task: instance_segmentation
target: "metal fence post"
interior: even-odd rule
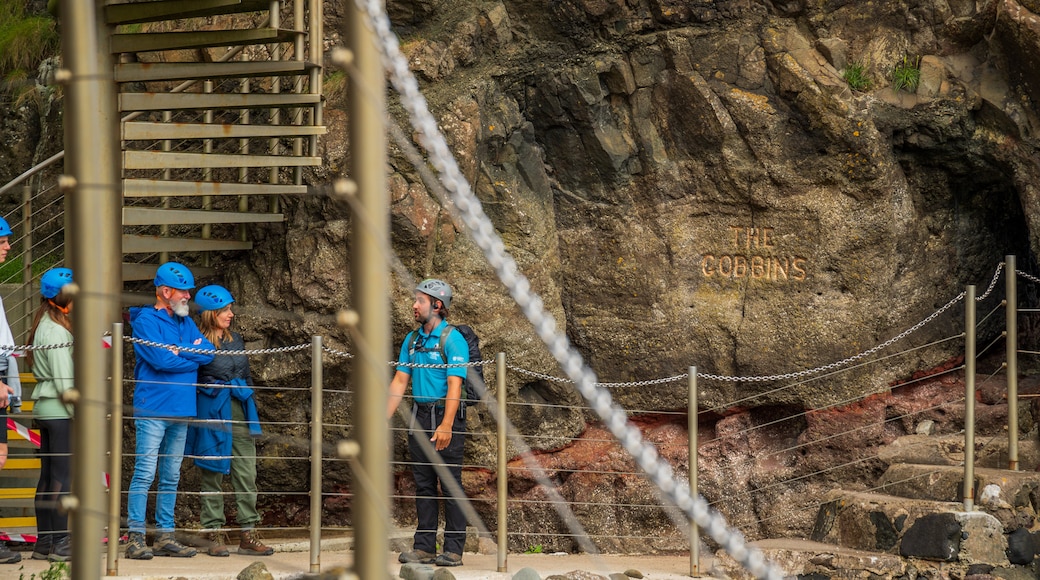
[[[697,381],[697,367],[692,365],[689,369],[688,423],[689,453],[688,461],[690,494],[692,498],[696,498],[699,492],[698,483],[698,459],[697,455],[698,439],[698,404]],[[690,577],[699,576],[699,528],[691,517],[690,522]]]
[[[965,459],[963,493],[963,502],[965,511],[974,511],[974,462],[975,458],[974,441],[975,406],[976,338],[976,289],[974,285],[969,285],[966,290],[965,305],[965,377],[966,393],[964,425],[965,429]]]
[[[323,405],[323,395],[322,338],[319,334],[312,336],[311,363],[312,378],[311,391],[312,404],[311,409],[312,416],[311,423],[311,459],[310,522],[310,572],[315,573],[320,570],[321,515],[322,505],[322,459],[323,423],[322,419]]]
[[[104,19],[104,2],[76,0],[60,0],[61,22],[63,70],[58,71],[65,84],[65,147],[69,153],[59,185],[64,193],[69,223],[65,233],[66,245],[79,290],[75,297],[76,314],[73,318],[75,388],[63,396],[73,400],[75,417],[71,447],[73,455],[72,478],[75,483],[71,494],[62,498],[62,506],[70,510],[69,526],[74,561],[85,563],[96,557],[108,519],[104,486],[97,470],[106,463],[105,448],[107,441],[105,430],[109,374],[107,354],[99,338],[120,318],[121,256],[120,244],[121,212],[119,123],[111,52],[98,49],[111,32]],[[98,578],[101,570],[95,565],[74,565],[71,571],[72,580]]]
[[[498,477],[497,488],[498,510],[497,535],[498,543],[497,572],[507,572],[508,539],[507,530],[507,512],[508,472],[507,463],[506,402],[505,353],[499,352],[496,356],[496,375],[498,416],[497,427],[497,442],[498,448],[497,465]]]
[[[1019,435],[1018,410],[1017,355],[1017,288],[1016,260],[1014,255],[1006,255],[1005,260],[1006,294],[1006,368],[1008,411],[1008,470],[1015,470],[1019,469],[1018,442]]]
[[[121,475],[123,420],[123,324],[117,322],[112,325],[111,359],[112,357],[110,396],[111,407],[109,415],[109,460],[108,475],[109,479],[108,492],[108,513],[106,567],[106,576],[118,576],[118,551],[121,532],[120,525],[121,503]]]
[[[378,40],[365,11],[353,2],[344,5],[343,36],[353,57],[348,93],[349,138],[351,154],[346,173],[356,186],[357,206],[354,210],[350,262],[351,279],[365,282],[352,285],[352,305],[360,314],[357,341],[365,343],[366,357],[353,366],[355,424],[360,451],[360,466],[370,484],[359,489],[352,510],[353,525],[365,533],[355,535],[354,575],[366,579],[387,578],[390,525],[387,515],[391,487],[390,452],[390,433],[385,415],[389,399],[387,361],[391,359],[391,269],[383,248],[390,248],[391,215],[387,181],[386,78],[381,59]],[[321,74],[314,76],[320,86]],[[313,39],[320,45],[322,36]]]

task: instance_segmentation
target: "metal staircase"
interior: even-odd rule
[[[124,280],[150,280],[157,264],[183,253],[203,252],[202,265],[208,264],[208,252],[250,250],[246,225],[281,221],[278,195],[305,193],[301,169],[322,163],[317,153],[317,137],[326,131],[322,124],[321,70],[322,2],[310,0],[109,0],[104,15],[114,30],[109,43],[116,62],[114,77],[119,86],[118,105],[123,120],[121,125],[124,205],[123,225]]]
[[[183,260],[205,275],[212,252],[251,250],[248,224],[281,222],[280,196],[306,193],[302,169],[321,164],[316,140],[324,133],[322,88],[323,30],[322,0],[106,0],[104,15],[112,33],[107,42],[113,55],[121,121],[124,281],[151,280],[157,265],[169,259]],[[14,279],[3,280],[6,311],[18,338],[23,338],[36,303],[33,260],[47,266],[63,264],[63,200],[53,184],[37,186],[34,194],[26,187],[21,211],[5,216],[15,229],[16,248],[7,259],[23,261],[21,293]],[[12,431],[12,458],[0,475],[0,531],[33,533],[32,500],[40,462],[32,457],[32,445]],[[11,190],[64,157],[59,153],[0,188],[0,194]],[[31,400],[17,421],[28,426]],[[25,373],[22,381],[31,384],[32,376]]]

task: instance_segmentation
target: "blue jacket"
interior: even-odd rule
[[[205,470],[226,474],[230,473],[232,450],[232,418],[231,399],[239,400],[243,407],[251,436],[257,437],[261,434],[257,409],[252,390],[243,378],[234,378],[228,384],[232,386],[198,386],[198,418],[200,422],[189,427],[185,449],[185,454],[194,457],[194,464]]]
[[[162,417],[171,418],[196,416],[196,400],[195,385],[198,367],[213,360],[213,354],[199,354],[181,351],[176,355],[167,348],[149,346],[133,343],[136,356],[134,398],[134,417]],[[215,347],[201,334],[192,318],[169,315],[165,309],[157,309],[152,305],[130,308],[130,319],[133,337],[185,349],[191,348],[212,351]]]

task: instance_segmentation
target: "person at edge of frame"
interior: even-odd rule
[[[17,364],[11,351],[0,351],[0,470],[2,470],[8,459],[8,407],[15,413],[21,407],[21,387]],[[0,298],[0,346],[15,346],[13,334],[9,325],[3,303]],[[0,263],[4,262],[11,248],[10,239],[13,233],[7,221],[0,217]],[[21,555],[8,547],[5,541],[0,540],[0,564],[13,564],[21,561]],[[0,532],[5,537],[6,533]]]
[[[412,389],[412,410],[409,437],[409,448],[416,487],[416,509],[418,522],[411,551],[399,555],[400,563],[430,563],[440,566],[461,566],[466,533],[465,515],[417,441],[419,437],[426,437],[440,455],[440,459],[460,489],[466,426],[461,397],[469,359],[469,349],[460,332],[451,332],[443,349],[449,365],[446,369],[438,347],[441,333],[445,329],[452,296],[451,286],[440,280],[427,278],[416,287],[412,313],[420,327],[408,335],[402,343],[398,359],[399,363],[440,365],[440,368],[415,368],[399,364],[390,386],[387,419],[391,418],[400,404],[410,381]],[[441,554],[436,554],[436,536],[439,519],[439,502],[438,483],[445,496],[444,546]]]

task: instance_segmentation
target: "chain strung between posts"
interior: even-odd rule
[[[176,348],[178,351],[197,354],[210,355],[233,356],[255,354],[272,354],[293,352],[305,350],[311,348],[311,344],[304,344],[262,349],[246,350],[204,349],[189,347],[181,347],[152,341],[130,336],[125,336],[123,341],[146,346],[167,349],[167,350]]]
[[[0,346],[0,354],[7,353],[12,353],[18,351],[30,351],[47,350],[62,349],[71,347],[75,344],[72,342],[68,342],[64,343],[60,343],[44,345],[28,345],[6,346]]]
[[[337,350],[327,346],[322,345],[322,350],[327,353],[331,355],[340,357],[345,358],[352,358],[355,356],[353,354],[346,351]]]
[[[609,383],[597,383],[597,386],[608,388],[615,388],[639,386],[646,386],[662,384],[683,380],[689,377],[688,372],[675,376],[641,381]],[[563,378],[528,370],[510,365],[506,365],[509,369],[520,374],[534,378],[550,382],[563,383],[574,383],[569,379]]]
[[[1035,283],[1040,284],[1040,279],[1034,276],[1020,270],[1016,270],[1016,273],[1020,276]]]

